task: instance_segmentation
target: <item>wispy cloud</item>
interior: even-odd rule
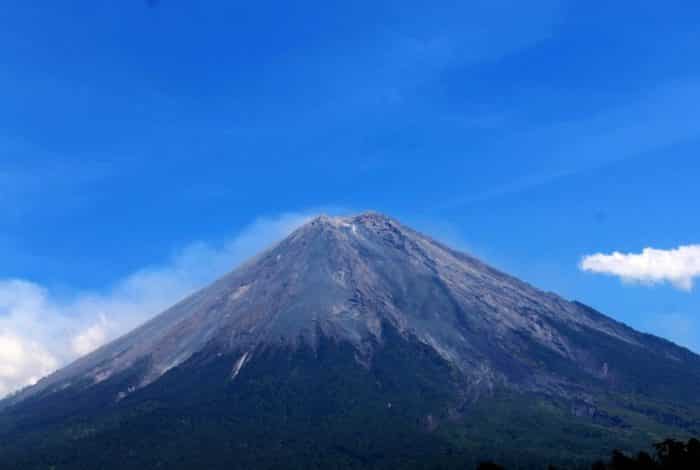
[[[614,252],[610,254],[599,253],[585,256],[579,265],[581,269],[589,272],[616,276],[627,282],[633,282],[645,284],[655,284],[667,282],[679,289],[687,291],[692,290],[695,278],[700,276],[700,245],[688,245],[669,250],[646,248],[640,253],[626,253]]]
[[[68,299],[64,299],[44,287],[28,281],[15,279],[0,280],[0,397],[31,383],[70,361],[93,350],[108,341],[128,331],[198,289],[224,274],[246,259],[282,238],[315,214],[311,212],[287,213],[274,217],[258,219],[228,241],[218,245],[200,242],[190,244],[161,266],[144,268],[115,283],[112,288],[99,292],[80,292]]]
[[[533,169],[514,178],[512,173],[505,173],[511,180],[494,183],[490,188],[481,189],[452,198],[437,205],[434,209],[439,210],[451,209],[507,196],[512,196],[580,174],[601,171],[613,164],[642,157],[671,147],[678,144],[696,139],[700,136],[700,79],[682,81],[669,81],[654,88],[624,105],[572,121],[524,129],[511,135],[484,157],[500,158],[499,155],[517,152],[523,155],[523,166],[532,162],[530,155],[536,155],[540,170]],[[517,123],[512,122],[507,124],[517,127]]]
[[[323,86],[331,85],[330,96],[325,96],[310,109],[315,114],[321,111],[330,117],[321,121],[320,125],[337,125],[347,119],[355,120],[358,113],[365,119],[371,116],[381,115],[395,106],[410,102],[419,89],[439,80],[445,72],[454,67],[471,67],[483,63],[493,62],[534,46],[552,36],[567,12],[561,0],[546,0],[524,4],[510,0],[493,0],[488,2],[475,2],[438,5],[429,4],[406,4],[397,13],[397,21],[383,26],[372,39],[370,47],[363,50],[360,61],[344,60],[339,68],[337,61],[327,60],[321,72],[324,77]],[[289,120],[285,114],[280,120],[280,125],[287,129],[291,126],[307,125],[307,120],[299,118],[300,109],[294,107],[295,119]],[[357,44],[353,44],[353,50],[342,51],[350,57],[354,55]],[[315,123],[314,128],[319,129],[319,123]]]

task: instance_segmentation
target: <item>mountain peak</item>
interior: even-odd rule
[[[301,249],[294,244],[301,241],[304,246],[316,246],[320,250],[324,250],[328,253],[336,253],[338,249],[344,250],[347,256],[355,257],[359,254],[357,250],[359,244],[373,244],[395,240],[394,247],[396,248],[399,239],[404,240],[412,238],[429,240],[427,238],[414,232],[402,225],[396,220],[386,215],[376,212],[369,211],[353,215],[340,216],[320,215],[312,219],[294,232],[278,246],[273,248],[273,251],[294,251]],[[343,241],[345,245],[342,249],[337,246],[334,250],[328,243],[339,243]],[[333,257],[325,260],[312,256],[308,260],[326,261],[333,262]]]
[[[380,224],[392,225],[399,225],[397,221],[386,215],[375,211],[366,211],[353,215],[337,216],[322,214],[317,216],[307,223],[307,225],[315,226],[318,225],[328,225],[336,227],[347,227],[355,224],[369,226]]]
[[[258,349],[281,345],[316,344],[321,337],[349,344],[366,363],[389,329],[406,339],[412,338],[434,351],[479,389],[504,384],[551,392],[568,379],[549,371],[528,372],[527,351],[542,351],[597,377],[606,360],[597,359],[571,339],[571,331],[585,331],[641,348],[643,343],[640,334],[589,309],[538,290],[463,253],[454,251],[376,211],[348,216],[319,215],[267,251],[127,335],[81,359],[39,383],[27,392],[61,387],[76,380],[100,382],[147,359],[148,369],[134,389],[145,386],[205,350],[245,357],[234,369],[239,372]]]

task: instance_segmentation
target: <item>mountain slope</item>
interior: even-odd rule
[[[422,459],[458,464],[504,450],[498,435],[510,435],[512,450],[501,457],[520,462],[602,455],[614,441],[623,446],[644,444],[653,437],[699,432],[700,357],[667,341],[637,332],[585,306],[536,289],[469,256],[450,249],[381,214],[369,213],[347,218],[318,217],[279,244],[129,334],[79,360],[2,403],[0,431],[9,443],[4,448],[29,469],[43,458],[52,463],[62,454],[74,467],[86,455],[112,457],[138,453],[134,466],[201,458],[203,441],[230,466],[248,468],[314,461],[349,466],[419,465]],[[132,443],[123,426],[150,430]],[[184,439],[180,423],[186,423],[200,445]],[[180,443],[164,455],[152,450],[165,442]],[[524,423],[541,427],[533,436]],[[68,447],[81,450],[72,457],[66,457]],[[388,438],[385,429],[402,430]],[[562,438],[560,448],[549,441]]]

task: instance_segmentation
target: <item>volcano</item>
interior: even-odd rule
[[[347,217],[317,217],[268,250],[124,336],[0,402],[0,468],[391,468],[467,468],[484,459],[499,461],[513,468],[539,468],[550,463],[571,467],[588,465],[614,448],[638,450],[661,438],[700,434],[700,356],[663,339],[640,333],[586,306],[539,290],[376,212]]]

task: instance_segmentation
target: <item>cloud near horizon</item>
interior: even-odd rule
[[[694,279],[700,275],[700,245],[685,245],[674,249],[666,250],[651,248],[646,248],[640,253],[626,253],[614,252],[610,254],[599,253],[585,256],[580,263],[581,270],[598,274],[605,274],[619,277],[623,282],[644,284],[651,285],[663,283],[669,283],[676,288],[685,291],[692,291],[694,284]]]
[[[242,262],[281,239],[313,216],[313,212],[287,213],[271,218],[259,218],[225,243],[217,245],[201,242],[191,243],[162,265],[142,269],[116,282],[111,288],[96,292],[88,291],[79,292],[66,299],[58,296],[43,286],[21,279],[0,279],[0,398],[18,389],[31,384],[60,367],[134,328],[188,295],[226,273]]]

